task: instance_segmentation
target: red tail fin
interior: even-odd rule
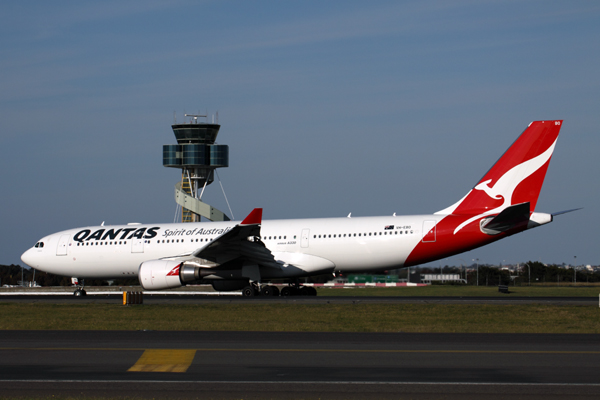
[[[561,119],[551,121],[534,121],[528,127],[467,195],[456,204],[435,214],[497,214],[508,206],[530,202],[530,213],[534,210],[562,123]]]

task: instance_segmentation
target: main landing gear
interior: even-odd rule
[[[287,297],[294,296],[316,296],[317,292],[315,288],[311,286],[288,286],[281,289],[281,296]]]
[[[246,297],[261,296],[267,297],[280,295],[284,297],[297,296],[316,296],[317,292],[315,288],[311,286],[302,286],[297,283],[292,285],[283,287],[280,292],[278,286],[269,285],[265,285],[259,288],[259,285],[254,282],[242,289],[242,296]]]

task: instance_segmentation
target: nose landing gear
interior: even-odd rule
[[[84,289],[84,281],[82,278],[81,282],[81,285],[79,285],[79,281],[78,278],[74,277],[72,279],[71,277],[72,284],[76,286],[76,290],[74,291],[73,295],[77,297],[86,296],[87,294],[85,290]]]

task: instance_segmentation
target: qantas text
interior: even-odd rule
[[[114,240],[145,239],[151,239],[155,237],[159,234],[160,227],[153,227],[149,228],[143,227],[141,228],[99,229],[93,232],[89,229],[85,229],[80,231],[74,235],[74,241],[79,242],[94,240],[97,241]],[[197,228],[191,230],[181,229],[173,230],[167,229],[160,235],[165,238],[198,235],[220,235],[231,230],[231,226],[224,229],[219,229],[215,228],[211,229]]]

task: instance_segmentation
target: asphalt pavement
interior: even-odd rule
[[[0,391],[3,396],[134,396],[140,398],[235,398],[252,399],[275,398],[288,399],[307,398],[336,399],[429,398],[464,399],[478,398],[545,399],[563,398],[596,399],[600,397],[600,335],[524,334],[453,334],[233,332],[85,331],[0,331]]]

